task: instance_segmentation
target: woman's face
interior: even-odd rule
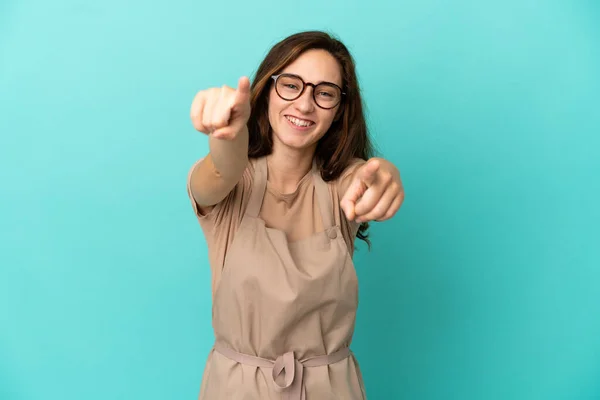
[[[274,148],[281,146],[291,149],[300,150],[315,149],[317,143],[329,129],[340,106],[339,104],[331,109],[324,109],[319,107],[313,98],[313,87],[307,85],[300,97],[292,101],[283,100],[277,93],[273,83],[269,96],[268,116],[273,132]],[[339,63],[328,51],[318,49],[306,51],[296,60],[279,73],[288,73],[298,75],[307,83],[317,84],[323,82],[330,82],[342,87],[342,77]]]

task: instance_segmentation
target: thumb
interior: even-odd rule
[[[351,221],[356,218],[355,205],[362,195],[364,191],[364,186],[358,176],[353,179],[351,183],[347,189],[340,203],[341,208],[345,214],[347,219]]]
[[[368,187],[375,181],[376,175],[381,163],[375,159],[371,159],[357,170],[349,186],[340,202],[340,207],[344,212],[348,220],[354,220],[357,216],[355,210],[356,204],[363,195]]]
[[[234,104],[238,105],[250,101],[250,82],[248,77],[244,76],[239,79],[235,97]]]

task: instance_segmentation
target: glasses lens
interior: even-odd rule
[[[293,100],[297,98],[301,93],[303,88],[303,84],[302,80],[297,77],[284,75],[281,75],[277,80],[277,92],[283,99],[288,100]]]
[[[341,90],[337,87],[333,85],[327,84],[320,84],[315,88],[314,92],[314,96],[316,101],[318,105],[324,108],[333,108],[340,102],[341,98]]]

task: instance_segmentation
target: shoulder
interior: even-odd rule
[[[250,193],[252,189],[254,172],[254,160],[250,159],[240,179],[236,185],[225,198],[218,203],[212,206],[202,207],[198,205],[194,198],[190,189],[190,180],[193,172],[196,167],[202,160],[202,158],[193,164],[188,173],[187,180],[187,190],[194,212],[202,224],[210,223],[215,224],[222,220],[227,218],[228,214],[234,214],[234,209],[244,207],[247,203]]]

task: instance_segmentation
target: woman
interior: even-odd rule
[[[352,261],[354,237],[366,240],[367,222],[390,219],[400,207],[404,196],[399,172],[391,163],[380,158],[372,158],[353,60],[346,47],[339,41],[322,32],[303,32],[288,37],[274,46],[261,64],[251,88],[247,77],[241,77],[236,90],[225,86],[198,92],[191,107],[191,119],[196,130],[209,135],[210,153],[193,166],[188,177],[188,194],[207,241],[212,272],[214,347],[206,364],[199,399],[204,400],[281,399],[297,400],[366,399],[358,363],[349,349],[358,305],[357,279]]]

